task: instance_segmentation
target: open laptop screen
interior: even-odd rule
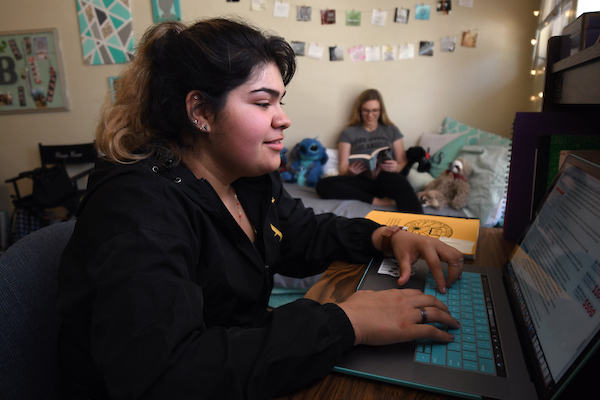
[[[536,217],[514,251],[507,266],[508,276],[520,309],[523,322],[528,334],[530,350],[534,353],[547,394],[552,394],[567,380],[575,365],[576,360],[581,360],[597,340],[596,336],[600,328],[600,181],[596,167],[571,156],[561,168]]]

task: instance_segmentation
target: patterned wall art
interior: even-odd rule
[[[0,32],[0,114],[5,114],[50,111],[64,111],[69,109],[66,91],[65,76],[63,70],[58,38],[58,31],[54,29],[42,29],[37,30],[6,32]]]
[[[87,65],[97,65],[125,63],[131,60],[134,54],[134,39],[132,25],[131,0],[76,0],[84,62]]]

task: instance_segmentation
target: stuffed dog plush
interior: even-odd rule
[[[423,205],[432,207],[438,209],[449,206],[455,209],[461,209],[466,206],[470,189],[468,179],[472,171],[470,164],[464,159],[460,157],[449,164],[448,169],[433,181],[427,184],[417,195]]]

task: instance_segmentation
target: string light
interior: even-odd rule
[[[544,94],[543,92],[539,92],[538,95],[539,98],[543,98]]]
[[[530,44],[531,42],[531,45],[535,46],[537,44],[537,40],[535,39],[531,39]]]
[[[533,10],[533,15],[535,16],[539,16],[540,13],[539,10],[535,10],[534,12]]]
[[[537,74],[537,71],[534,69],[533,68],[530,72],[531,75],[533,76]]]

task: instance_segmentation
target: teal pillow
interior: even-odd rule
[[[503,137],[496,134],[481,130],[462,123],[451,117],[446,117],[443,124],[442,130],[442,134],[464,133],[471,137],[477,137],[477,144],[484,146],[492,145],[493,146],[509,146],[511,142],[510,138]]]
[[[442,134],[463,134],[458,137],[441,148],[436,153],[431,156],[431,168],[429,172],[434,178],[439,177],[447,168],[450,162],[454,161],[458,156],[463,147],[467,145],[494,146],[498,146],[509,147],[511,142],[510,139],[469,126],[458,121],[451,117],[446,117],[443,124]]]

